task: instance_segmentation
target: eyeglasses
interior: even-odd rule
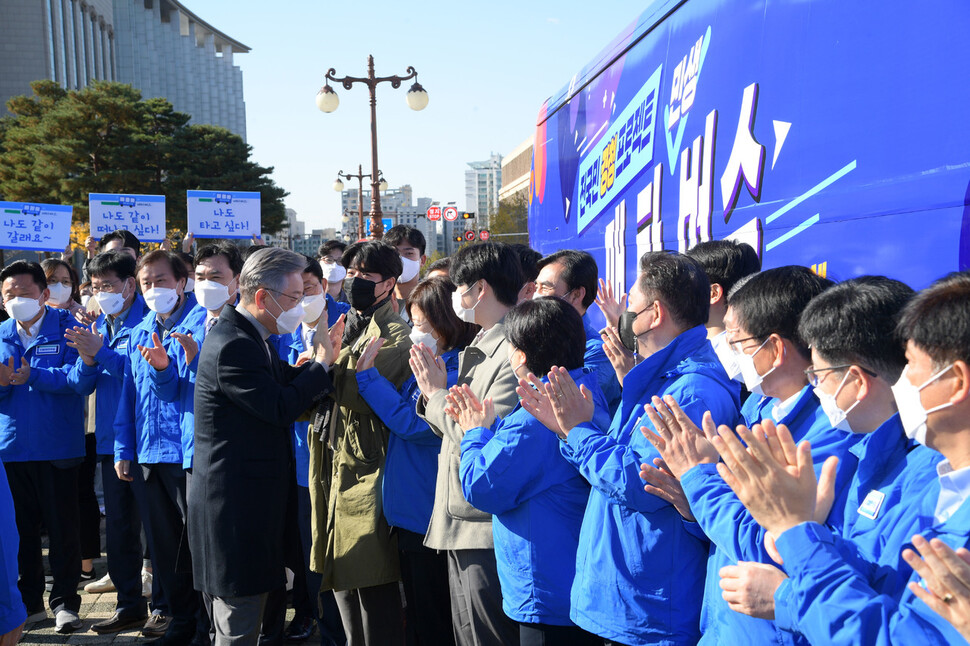
[[[114,282],[106,282],[98,284],[94,283],[91,283],[90,288],[93,294],[96,294],[100,292],[113,293],[123,281],[116,281]]]
[[[295,303],[301,301],[303,298],[303,292],[298,297],[288,294],[269,288],[264,288],[266,290],[285,297],[291,299]]]
[[[876,373],[861,366],[854,364],[844,364],[821,368],[810,367],[804,371],[809,384],[814,388],[818,386],[824,380],[824,376],[819,377],[819,373],[823,373],[841,370],[846,370],[850,368],[854,365],[865,373],[873,377],[877,377]]]
[[[737,354],[743,354],[743,350],[741,344],[747,341],[758,340],[762,337],[752,336],[744,338],[735,340],[728,343],[729,347]]]

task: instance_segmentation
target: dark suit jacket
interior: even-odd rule
[[[234,309],[228,306],[208,335],[200,353],[195,390],[195,455],[188,504],[188,529],[196,588],[215,596],[225,597],[257,595],[284,585],[284,520],[290,478],[291,447],[290,426],[304,410],[332,390],[330,379],[322,365],[311,362],[297,369],[285,363],[263,342],[254,326]]]

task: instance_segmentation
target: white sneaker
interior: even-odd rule
[[[153,573],[143,568],[141,573],[142,581],[142,596],[149,600],[152,596],[152,591]]]
[[[86,584],[83,589],[86,593],[99,594],[113,592],[116,590],[115,586],[112,581],[109,574],[105,574],[103,577],[97,580]]]
[[[68,609],[61,609],[56,612],[55,617],[55,630],[59,633],[70,633],[80,629],[83,626],[81,620],[76,612]]]

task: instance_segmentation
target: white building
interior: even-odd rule
[[[476,214],[477,223],[480,228],[488,228],[489,216],[498,209],[499,191],[502,185],[502,156],[492,152],[488,160],[475,162],[467,162],[470,169],[465,171],[466,210]]]

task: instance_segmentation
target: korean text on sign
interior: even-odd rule
[[[260,192],[220,191],[187,191],[188,230],[197,238],[248,238],[253,235],[261,235]]]
[[[43,251],[63,251],[70,241],[73,206],[15,202],[0,202],[0,248]]]
[[[119,229],[129,230],[143,242],[160,242],[166,238],[165,196],[145,195],[89,194],[90,225],[91,235],[97,238]]]

